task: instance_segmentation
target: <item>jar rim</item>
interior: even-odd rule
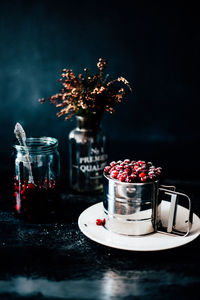
[[[27,148],[30,154],[31,153],[47,153],[52,151],[57,148],[58,144],[58,140],[56,138],[50,137],[38,137],[40,138],[34,137],[30,137],[26,139]],[[14,148],[19,152],[25,152],[25,147],[20,145],[13,145]]]

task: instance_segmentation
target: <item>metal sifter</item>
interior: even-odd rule
[[[169,234],[187,235],[191,228],[192,223],[191,200],[186,194],[180,193],[175,191],[175,187],[171,186],[159,186],[159,180],[155,181],[143,183],[131,183],[121,182],[112,178],[104,174],[104,175],[108,181],[106,196],[103,203],[104,207],[105,227],[109,230],[116,233],[121,234],[139,236],[144,235],[158,231],[165,232]],[[188,208],[188,216],[183,226],[177,227],[177,209],[178,199],[184,199],[186,200]],[[170,207],[168,215],[168,220],[167,225],[163,223],[161,212],[161,203],[164,197],[170,199]]]

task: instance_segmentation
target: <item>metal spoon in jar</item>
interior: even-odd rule
[[[14,131],[14,133],[16,137],[19,142],[20,146],[22,146],[24,147],[25,155],[26,158],[28,163],[29,180],[29,184],[30,183],[34,184],[34,179],[33,177],[31,164],[30,157],[28,149],[26,142],[26,134],[23,128],[20,123],[16,123]]]

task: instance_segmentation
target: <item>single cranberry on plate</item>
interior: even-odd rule
[[[96,223],[97,226],[101,226],[105,225],[105,219],[101,220],[103,219],[98,219],[97,218]]]

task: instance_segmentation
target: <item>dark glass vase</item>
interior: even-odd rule
[[[94,192],[103,192],[103,170],[107,163],[107,144],[106,137],[103,133],[101,129],[100,123],[100,119],[94,115],[93,117],[87,118],[79,116],[76,117],[77,121],[77,127],[71,131],[69,135],[70,175],[70,185],[71,189],[77,192],[85,193]]]

